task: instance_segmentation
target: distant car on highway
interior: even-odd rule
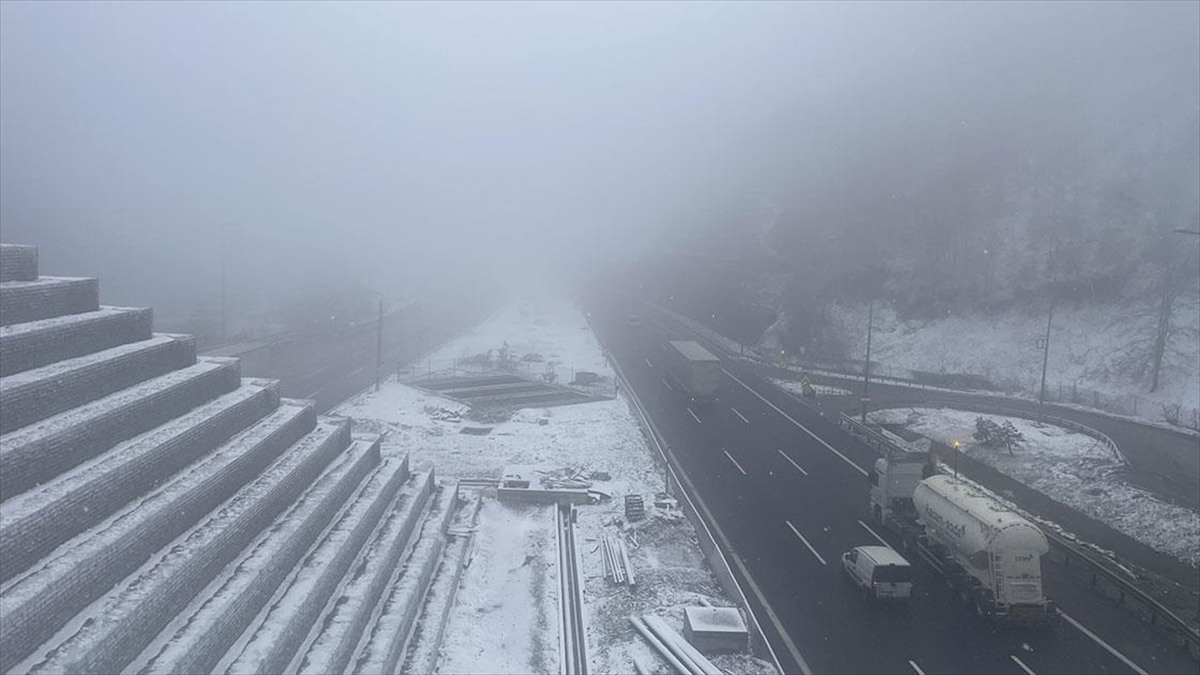
[[[882,546],[860,546],[842,555],[843,571],[859,589],[866,600],[887,600],[905,602],[909,600],[912,590],[912,569],[908,561],[893,549]]]
[[[640,316],[635,314],[630,314],[627,320],[628,326],[633,327],[642,327],[642,320]]]

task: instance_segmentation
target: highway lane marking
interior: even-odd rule
[[[881,544],[890,549],[893,548],[887,542],[870,527],[864,522],[860,518],[857,522],[881,543]]]
[[[1015,655],[1010,655],[1010,659],[1016,663],[1020,667],[1029,675],[1035,675],[1037,674],[1024,663]]]
[[[1060,609],[1057,610],[1059,615],[1114,656],[1124,663],[1139,675],[1148,675],[1145,670],[1139,667],[1128,658],[1121,653],[1083,625]]]
[[[723,369],[721,370],[732,379],[784,417],[789,421],[809,435],[852,467],[865,477],[869,473],[856,463],[834,448],[825,441],[805,427],[789,415],[731,373],[727,370]]]
[[[736,551],[724,531],[711,512],[681,464],[677,473],[674,467],[678,462],[668,450],[664,448],[652,420],[646,415],[633,389],[629,388],[640,418],[649,430],[651,439],[677,483],[686,487],[680,493],[696,509],[704,515],[699,520],[703,530],[719,542],[715,550],[727,569],[732,562],[766,613],[767,617],[803,675],[812,675],[812,670],[803,657],[791,636],[784,627],[778,615]],[[783,672],[771,642],[767,639],[766,647],[779,672]],[[739,596],[745,599],[748,610],[749,604],[736,575],[731,575],[732,580]],[[618,363],[614,362],[614,367],[620,380],[628,385]],[[758,623],[751,610],[750,615]]]
[[[688,407],[687,411],[696,422],[700,425],[701,421],[691,409],[692,408]]]
[[[723,449],[723,452],[728,459],[733,463],[742,474],[746,477],[747,473],[744,469],[731,454],[727,451]]]
[[[925,675],[924,671],[913,661],[909,659],[908,663],[918,675]]]
[[[653,364],[648,358],[644,358],[645,363],[648,367],[653,368]]]
[[[669,390],[674,391],[674,389],[665,378],[661,380],[663,385],[667,387]]]
[[[808,476],[808,473],[789,456],[781,449],[776,451],[781,455],[793,466],[805,476]]]
[[[750,424],[750,421],[741,414],[741,413],[731,406],[730,410],[742,420],[745,424]]]
[[[827,565],[826,561],[820,555],[805,538],[795,527],[790,521],[785,520],[785,522],[792,531],[818,560],[823,565]]]

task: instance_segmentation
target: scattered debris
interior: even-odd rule
[[[481,436],[487,435],[492,431],[492,427],[464,427],[459,431],[462,434]]]
[[[642,495],[625,495],[625,515],[627,520],[632,521],[640,520],[645,517],[645,507]]]
[[[425,406],[425,411],[431,419],[438,421],[453,422],[462,422],[462,415],[461,411],[448,409],[444,407]]]
[[[632,586],[636,584],[632,566],[630,562],[627,549],[621,535],[603,534],[600,545],[605,578],[610,578],[615,584],[626,584]]]

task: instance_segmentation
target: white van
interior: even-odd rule
[[[908,561],[893,549],[882,546],[861,546],[843,554],[842,559],[843,570],[861,591],[864,597],[869,600],[883,600],[906,601],[910,598],[912,590],[912,569]]]

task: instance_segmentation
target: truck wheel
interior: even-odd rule
[[[985,618],[990,618],[992,612],[991,609],[991,605],[988,598],[981,596],[976,598],[974,605],[976,614],[980,617]]]
[[[970,588],[965,584],[963,584],[959,591],[959,597],[961,604],[965,607],[970,607],[973,599],[973,594]]]

